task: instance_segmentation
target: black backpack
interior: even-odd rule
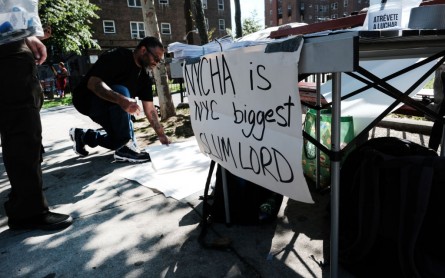
[[[393,277],[445,277],[445,231],[444,227],[445,212],[445,158],[437,156],[437,152],[407,140],[389,137],[370,140],[349,154],[341,170],[340,183],[340,197],[339,262],[359,277],[378,277],[382,275]]]
[[[239,177],[225,169],[230,216],[230,224],[250,225],[257,224],[268,223],[275,220],[281,206],[283,199],[283,195],[274,192],[268,189]],[[212,202],[209,206],[209,218],[211,222],[222,223],[226,223],[226,215],[224,201],[224,197],[222,175],[222,167],[218,165],[216,173],[216,178],[215,187],[212,193]]]
[[[226,225],[237,224],[244,224],[248,225],[270,223],[275,220],[281,206],[283,199],[283,195],[274,192],[236,176],[225,169],[225,175],[227,182],[227,189],[229,208],[230,222],[226,222],[226,212],[224,202],[222,167],[218,164],[217,169],[215,187],[212,193],[209,194],[211,181],[216,162],[212,160],[210,165],[203,196],[200,197],[203,201],[202,206],[202,219],[200,225],[201,231],[198,237],[198,241],[204,248],[223,249],[231,248],[231,239],[226,237],[221,237],[209,242],[206,238],[208,228],[211,223],[226,223]]]

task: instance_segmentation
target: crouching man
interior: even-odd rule
[[[88,116],[103,128],[98,130],[75,128],[71,128],[69,132],[74,151],[81,156],[87,156],[88,152],[84,146],[94,147],[99,146],[115,151],[114,158],[118,161],[126,161],[136,163],[150,161],[149,154],[137,148],[131,115],[141,113],[141,108],[162,144],[169,145],[170,139],[165,135],[163,127],[160,123],[153,102],[152,82],[148,72],[160,63],[164,54],[163,44],[156,37],[145,37],[133,51],[125,48],[116,48],[101,55],[98,60],[75,89],[73,93],[73,103],[76,109],[81,113]],[[142,107],[137,104],[136,96],[142,101]]]

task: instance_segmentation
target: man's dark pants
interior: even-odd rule
[[[106,132],[102,132],[99,130],[88,130],[83,139],[85,144],[93,148],[99,145],[100,146],[108,149],[115,150],[123,146],[131,139],[134,141],[134,132],[130,114],[125,111],[118,105],[104,100],[94,95],[91,101],[90,111],[88,115],[91,119],[103,127]],[[130,93],[126,87],[119,85],[110,86],[114,91],[127,97],[130,97]]]
[[[42,129],[39,111],[42,103],[42,90],[37,75],[37,68],[32,54],[23,41],[0,45],[0,130],[3,161],[11,186],[11,191],[5,205],[6,214],[10,218],[20,219],[36,215],[48,210],[48,206],[42,190],[41,154],[42,150]]]

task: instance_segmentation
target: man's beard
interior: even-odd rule
[[[142,65],[142,66],[146,71],[147,72],[152,69],[151,64],[150,66],[150,62],[146,62],[143,58],[144,57],[140,57],[139,60],[139,64]]]

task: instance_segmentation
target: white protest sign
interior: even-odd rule
[[[387,9],[376,11],[372,13],[369,14],[370,19],[368,23],[369,24],[368,29],[369,30],[374,30],[392,28],[401,27],[402,11],[401,7],[400,9]]]
[[[394,29],[398,29],[407,28],[408,26],[411,10],[414,7],[418,7],[421,1],[422,0],[371,0],[369,8],[363,26],[364,30],[373,30]]]
[[[303,175],[301,160],[303,140],[301,107],[297,83],[298,77],[298,65],[303,39],[299,37],[289,39],[278,43],[240,48],[218,53],[214,53],[203,56],[198,61],[185,63],[183,70],[189,101],[192,126],[201,151],[213,160],[234,174],[276,192],[298,201],[314,203]],[[294,51],[285,52],[280,50],[285,43],[294,46]]]

